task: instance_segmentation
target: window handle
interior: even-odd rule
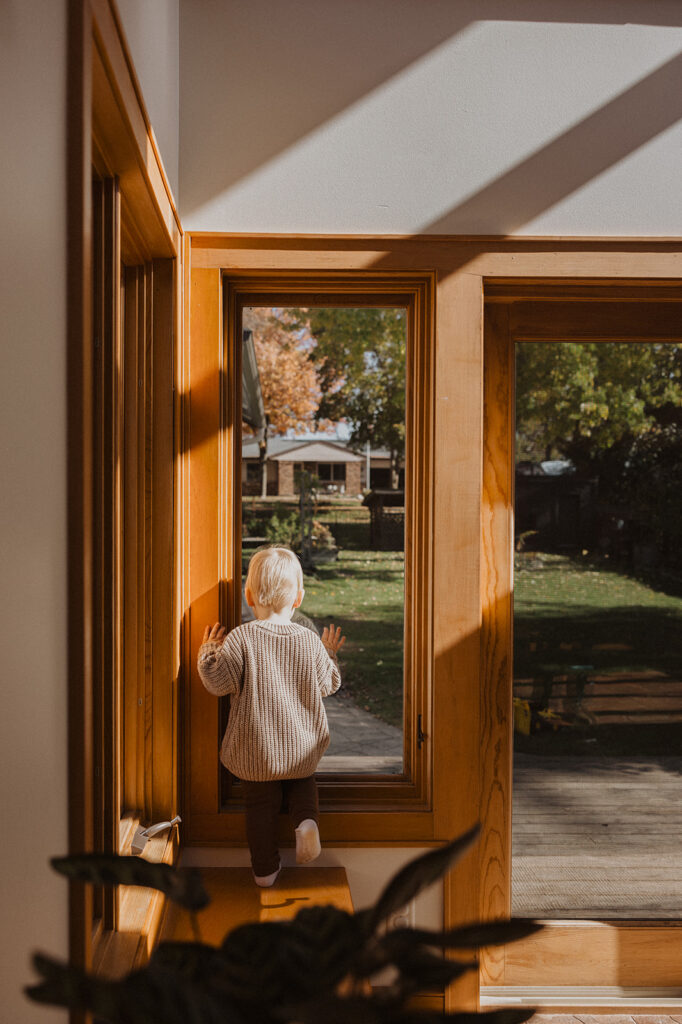
[[[131,849],[134,854],[141,854],[145,847],[148,840],[161,832],[172,827],[181,822],[181,817],[178,815],[171,820],[157,823],[145,828],[139,825],[131,842]]]
[[[418,747],[420,750],[424,742],[428,738],[422,729],[422,715],[419,713],[417,721],[417,737]]]

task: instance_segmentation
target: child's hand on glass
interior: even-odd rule
[[[335,656],[344,643],[346,638],[342,636],[341,627],[336,627],[332,624],[328,627],[324,627],[321,637],[322,643],[330,654]]]
[[[220,625],[221,624],[217,622],[211,627],[207,625],[204,632],[202,643],[209,641],[213,641],[222,642],[226,635],[226,629]]]

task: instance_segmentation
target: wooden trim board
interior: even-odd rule
[[[509,727],[509,658],[502,639],[511,612],[509,574],[496,558],[496,548],[510,532],[509,508],[502,499],[510,471],[506,463],[500,478],[484,460],[485,447],[492,444],[498,458],[508,458],[509,403],[498,405],[484,426],[484,394],[496,396],[497,382],[484,376],[484,357],[484,296],[506,308],[512,300],[566,302],[622,301],[636,283],[642,299],[677,302],[682,294],[682,255],[675,239],[542,239],[516,238],[258,236],[201,233],[187,236],[187,273],[195,292],[187,309],[186,325],[195,332],[206,331],[219,347],[221,275],[263,277],[307,272],[326,276],[359,274],[370,283],[384,273],[408,274],[433,273],[436,278],[434,396],[436,418],[433,475],[433,586],[434,700],[439,701],[434,734],[434,787],[443,786],[442,813],[437,806],[430,840],[412,814],[402,813],[389,835],[365,842],[440,842],[481,818],[485,830],[481,845],[445,882],[445,925],[449,927],[481,915],[495,917],[508,912],[509,846],[508,832],[510,761],[503,739]],[[215,570],[216,549],[197,552],[204,576],[190,588],[207,607],[219,601]],[[478,1005],[478,982],[446,993],[446,1009]],[[208,830],[218,781],[209,803],[190,810],[205,816],[201,829]],[[486,962],[496,974],[505,958],[502,952]],[[364,840],[346,825],[344,841],[355,844]],[[516,314],[500,310],[495,330],[504,335],[504,317]],[[204,423],[207,444],[219,421]],[[198,380],[201,391],[214,386],[210,377]],[[197,524],[216,531],[215,516]],[[342,820],[329,816],[329,827],[342,829]],[[221,843],[219,829],[207,841]],[[188,545],[197,544],[194,526]],[[196,573],[198,566],[192,559],[188,572]]]
[[[176,438],[173,423],[178,395],[173,391],[181,277],[182,236],[172,198],[112,2],[108,0],[69,0],[68,160],[69,288],[67,300],[68,422],[68,468],[69,851],[117,848],[117,823],[121,803],[168,818],[177,804],[177,680],[180,652],[174,592]],[[97,942],[128,949],[129,941],[113,932],[121,913],[121,901],[94,899],[88,886],[70,886],[70,958],[86,969],[101,958]],[[104,179],[106,244],[100,245],[100,292],[107,298],[96,326],[107,339],[107,358],[98,364],[102,421],[93,434],[93,378],[97,337],[93,338],[93,178]],[[156,589],[153,611],[152,690],[123,694],[125,674],[145,678],[142,568],[130,554],[131,544],[143,552],[146,540],[154,546]],[[120,261],[132,264],[149,287],[127,331],[137,330],[139,343],[133,357],[132,382],[121,375],[127,355],[118,311],[124,295]],[[148,695],[151,733],[139,722],[120,735],[121,718],[135,714]],[[146,534],[144,529],[145,485],[151,482],[156,495],[156,517]],[[126,423],[133,429],[136,452],[135,466],[123,459]],[[124,771],[122,760],[126,742],[134,748],[136,768]],[[140,603],[134,623],[123,611],[130,601]],[[151,775],[146,792],[140,767],[148,761]],[[138,406],[140,378],[152,388]],[[95,548],[95,492],[101,545]],[[156,448],[144,451],[152,428],[156,431]],[[93,917],[104,909],[104,920],[93,930]],[[133,507],[122,500],[126,488],[131,488]],[[148,353],[145,349],[145,335],[156,332]],[[156,373],[148,358],[156,348]],[[147,420],[137,420],[139,410],[149,410]],[[125,530],[128,541],[124,555],[121,538]],[[98,710],[96,735],[93,726],[93,711]],[[101,782],[94,784],[96,760]],[[148,456],[151,473],[143,471]]]
[[[483,743],[481,770],[484,798],[481,811],[486,848],[481,873],[481,916],[487,919],[509,915],[511,890],[512,631],[514,382],[513,377],[514,344],[519,341],[661,342],[680,338],[682,319],[679,302],[669,300],[673,285],[670,281],[655,286],[645,281],[604,288],[608,299],[601,302],[601,283],[589,280],[569,287],[569,295],[564,303],[560,281],[509,283],[509,300],[503,303],[504,285],[498,281],[493,284],[494,302],[486,303],[484,352],[486,400],[484,459],[484,529],[482,535],[483,578],[488,581],[490,614],[484,615],[482,638],[481,697],[494,743]],[[550,921],[540,934],[501,949],[482,952],[481,984],[522,990],[531,985],[591,985],[668,986],[679,983],[682,929],[676,922],[592,921]],[[534,286],[539,290],[537,302],[532,298]]]
[[[247,305],[365,304],[406,306],[410,333],[408,340],[408,425],[407,494],[412,516],[407,532],[406,647],[406,758],[404,779],[324,777],[320,784],[322,806],[326,807],[321,827],[326,841],[390,841],[400,835],[408,840],[434,839],[434,819],[431,808],[429,743],[418,754],[414,737],[419,713],[430,734],[432,698],[429,684],[432,668],[430,617],[432,594],[432,494],[430,485],[433,450],[434,413],[432,388],[423,386],[433,375],[433,275],[381,274],[366,280],[365,275],[316,273],[220,274],[217,270],[192,270],[189,289],[191,334],[188,409],[190,433],[185,442],[188,451],[191,503],[185,515],[192,524],[186,572],[190,581],[190,688],[187,695],[189,728],[186,733],[186,800],[184,812],[189,843],[244,843],[243,815],[222,811],[218,765],[219,718],[217,700],[205,692],[195,671],[195,657],[206,622],[220,620],[233,625],[240,597],[241,561],[238,519],[239,416],[235,417],[238,335],[242,308]]]

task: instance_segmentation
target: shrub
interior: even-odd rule
[[[284,545],[295,549],[300,543],[301,530],[299,513],[293,511],[286,516],[281,516],[275,511],[265,527],[265,535],[270,543]]]
[[[335,547],[335,542],[334,537],[329,527],[318,520],[313,520],[311,538],[313,551],[318,550],[327,550]]]

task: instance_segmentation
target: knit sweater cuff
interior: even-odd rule
[[[200,647],[198,654],[198,663],[203,666],[214,663],[220,650],[222,645],[222,641],[212,640],[206,640]]]

